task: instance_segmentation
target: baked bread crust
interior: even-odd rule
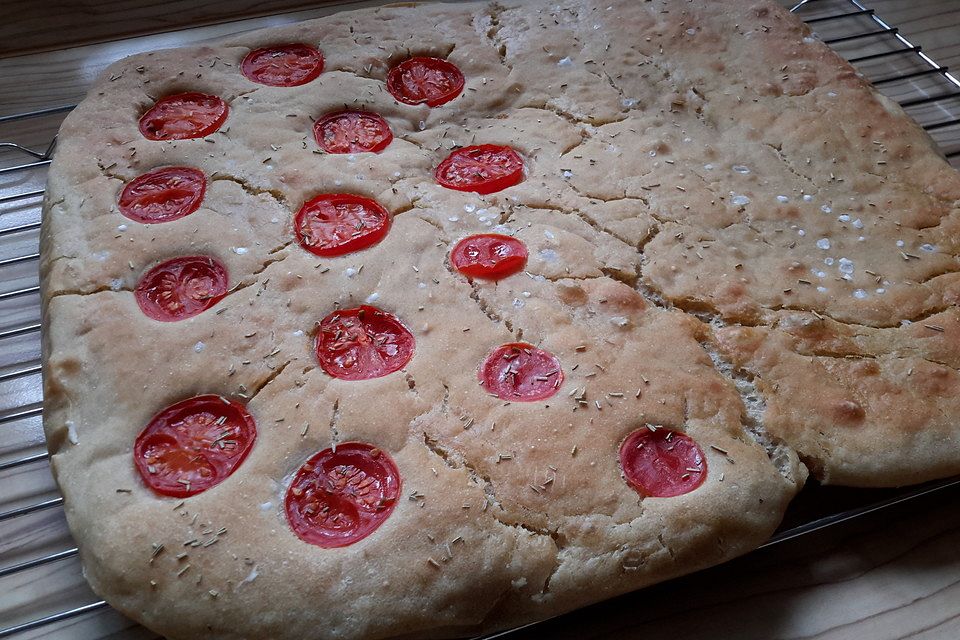
[[[956,207],[960,178],[936,155],[923,133],[784,11],[763,1],[667,3],[587,2],[399,6],[353,12],[238,36],[214,45],[141,54],[114,64],[64,123],[49,180],[42,235],[45,433],[88,580],[113,606],[170,638],[370,638],[466,635],[548,616],[728,559],[757,546],[770,535],[807,473],[796,452],[826,481],[858,485],[894,485],[960,472],[954,408]],[[378,531],[347,548],[321,549],[297,539],[285,521],[281,502],[290,477],[310,455],[336,442],[370,441],[391,455],[403,476],[404,496]],[[260,432],[251,454],[226,481],[183,501],[157,496],[142,483],[131,460],[134,439],[151,417],[168,404],[205,392],[245,400]],[[313,350],[314,325],[334,309],[372,302],[404,321],[416,338],[416,355],[403,370],[371,381],[337,380],[318,369]],[[292,216],[314,194],[336,191],[372,196],[394,214],[393,227],[381,244],[341,258],[316,258],[293,241]],[[626,435],[648,424],[684,432],[701,445],[709,474],[699,489],[673,498],[640,497],[622,478],[616,453]],[[179,323],[157,323],[139,312],[132,291],[141,274],[168,257],[201,253],[226,264],[232,291],[212,309]],[[557,396],[536,403],[505,403],[482,392],[473,373],[492,347],[521,339],[549,350],[562,362],[566,378]],[[211,178],[200,211],[170,223],[138,226],[117,213],[121,185],[153,167],[195,165]],[[525,181],[487,197],[451,191],[434,184],[432,170],[454,147],[475,143],[510,144],[525,158]],[[156,98],[184,91],[212,92],[232,106],[225,127],[204,139],[154,143],[138,134],[137,120]],[[459,98],[435,109],[399,104],[382,88],[389,67],[412,54],[445,57],[463,70],[467,86]],[[492,229],[517,235],[530,249],[526,271],[496,283],[469,282],[450,268],[446,256],[457,238]],[[380,154],[326,155],[312,142],[312,119],[345,106],[376,111],[390,122],[395,140]],[[314,43],[327,57],[324,74],[302,87],[278,88],[251,84],[236,69],[250,49],[285,42]],[[888,395],[900,383],[908,400],[937,394],[915,422]],[[833,253],[855,264],[850,280],[815,275]],[[937,250],[906,259],[882,246],[903,236],[905,254],[926,243]],[[886,292],[858,298],[872,264]],[[856,219],[869,229],[870,242],[835,235]],[[898,323],[934,312],[939,331]]]

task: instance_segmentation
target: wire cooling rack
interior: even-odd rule
[[[0,637],[39,637],[109,606],[91,592],[81,576],[77,550],[65,527],[61,499],[50,475],[41,425],[42,404],[40,340],[41,325],[38,274],[38,247],[42,200],[47,171],[60,122],[75,105],[60,105],[0,117],[0,146],[0,598]],[[816,36],[846,58],[883,93],[897,102],[926,129],[952,164],[960,167],[960,81],[859,0],[804,0],[791,9],[809,23]],[[960,478],[901,491],[849,495],[831,512],[796,511],[772,543],[960,483]],[[151,638],[156,636],[115,615],[98,626],[98,639],[127,630],[125,637]]]

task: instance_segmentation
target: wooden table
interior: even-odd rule
[[[510,640],[591,638],[697,640],[716,638],[757,639],[957,639],[960,631],[960,485],[761,550],[716,568],[603,603],[509,635]],[[295,0],[230,1],[147,3],[142,0],[109,0],[92,5],[75,3],[52,10],[48,4],[29,0],[7,0],[5,14],[17,17],[0,25],[0,57],[0,87],[0,116],[79,101],[97,73],[110,61],[137,51],[185,43],[263,25],[298,20],[330,11]],[[862,0],[942,64],[960,67],[960,2],[953,0]],[[74,559],[48,565],[0,592],[0,601],[57,602],[68,608],[95,598],[79,578],[78,563]],[[101,610],[15,637],[140,639],[157,637],[108,609]],[[0,513],[20,501],[41,500],[57,496],[45,464],[0,476]],[[61,515],[47,510],[20,528],[0,527],[0,555],[26,548],[40,536],[70,545]],[[0,436],[0,456],[10,454],[14,436],[19,437],[17,454],[42,451],[36,415],[30,420],[6,422]],[[37,148],[48,138],[50,124],[37,121],[18,130],[18,142]],[[30,580],[63,580],[61,590],[38,592]],[[27,319],[37,311],[25,304],[13,310]],[[0,629],[8,625],[2,614],[17,609],[0,605]],[[220,22],[227,12],[244,20]],[[108,41],[119,34],[138,37]],[[376,3],[352,2],[356,7]]]

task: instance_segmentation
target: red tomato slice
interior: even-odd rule
[[[359,111],[344,111],[326,115],[315,123],[314,130],[315,138],[320,147],[329,153],[340,154],[364,152],[379,152],[386,148],[394,138],[388,123],[379,114]]]
[[[373,533],[392,513],[401,492],[401,478],[395,463],[386,453],[368,443],[348,442],[321,451],[310,458],[296,473],[286,494],[285,508],[288,521],[296,536],[305,542],[325,548],[343,547],[355,543]]]
[[[471,278],[498,280],[517,273],[523,269],[529,256],[524,243],[514,237],[498,234],[477,234],[462,239],[455,245],[450,254],[450,260],[455,269]]]
[[[564,375],[559,361],[553,354],[526,343],[507,343],[495,349],[482,364],[478,372],[478,378],[484,388],[489,392],[504,400],[528,402],[546,399],[554,395],[564,380]]]
[[[160,100],[139,119],[139,130],[149,140],[179,140],[204,137],[218,130],[225,121],[229,112],[228,105],[220,97],[199,93],[184,93],[166,97]]]
[[[435,107],[451,101],[460,94],[464,86],[464,76],[457,66],[445,60],[431,57],[414,57],[401,62],[390,70],[387,77],[387,90],[400,102],[412,105],[425,103],[430,107]]]
[[[241,73],[252,81],[263,85],[287,87],[303,85],[317,78],[324,69],[324,58],[321,52],[312,46],[297,43],[273,46],[251,51],[241,62]]]
[[[351,194],[322,194],[305,203],[295,216],[294,224],[299,244],[315,255],[326,257],[339,256],[366,248],[379,242],[386,236],[390,226],[390,215],[381,205],[372,199]]]
[[[523,178],[523,160],[516,151],[507,146],[486,144],[461,148],[450,154],[435,170],[435,178],[440,185],[449,189],[487,194],[497,192],[521,182]]]
[[[155,492],[162,495],[183,498],[200,493],[220,483],[233,473],[249,453],[257,437],[256,423],[243,405],[217,395],[200,395],[171,405],[154,416],[135,441],[134,462],[145,483]]]
[[[703,483],[707,475],[707,464],[702,452],[696,442],[687,435],[661,427],[653,431],[645,427],[629,434],[620,447],[619,455],[621,468],[628,483],[641,495],[653,497],[673,497],[691,492]]]
[[[226,295],[228,278],[225,267],[218,260],[205,256],[189,256],[170,259],[154,267],[141,278],[135,290],[135,299],[145,315],[155,320],[166,322],[182,320],[199,314],[211,307]]]
[[[140,223],[151,224],[171,221],[189,215],[198,209],[204,197],[207,181],[203,172],[197,169],[188,167],[169,167],[155,170],[139,176],[125,185],[120,195],[118,203],[119,211],[125,216]]]
[[[317,335],[316,350],[321,368],[333,377],[346,380],[363,380],[381,377],[403,368],[412,358],[415,346],[415,339],[408,329],[394,316],[375,307],[363,305],[359,307],[333,312],[321,321]]]

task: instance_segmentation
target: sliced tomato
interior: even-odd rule
[[[619,453],[621,469],[628,483],[641,495],[653,497],[673,497],[691,492],[703,483],[707,475],[707,465],[701,449],[693,439],[682,433],[659,427],[654,430],[644,427],[628,435],[621,445]]]
[[[153,417],[136,439],[134,449],[134,463],[147,486],[158,494],[180,498],[196,495],[218,484],[230,476],[249,454],[257,437],[256,423],[243,405],[217,395],[201,395],[184,400],[168,407]]]
[[[477,234],[462,239],[455,245],[450,254],[451,263],[456,270],[471,278],[498,280],[520,272],[526,264],[528,253],[524,243],[515,238],[500,234]]]
[[[542,400],[554,395],[564,380],[564,376],[559,360],[551,353],[526,343],[508,343],[496,348],[483,362],[478,372],[478,378],[484,388],[489,392],[504,400],[527,402]]]
[[[378,529],[393,511],[401,492],[401,478],[395,463],[385,452],[367,443],[347,442],[319,452],[313,456],[296,472],[286,493],[285,508],[288,521],[294,533],[303,541],[325,548],[339,548],[358,542]]]
[[[459,95],[463,89],[465,80],[463,74],[457,66],[445,60],[431,57],[412,57],[394,66],[389,72],[387,78],[387,90],[400,102],[411,105],[426,104],[430,107],[435,107],[451,101]]]
[[[435,170],[435,178],[440,185],[450,189],[487,194],[497,192],[521,182],[523,178],[523,160],[515,150],[507,146],[486,144],[465,147],[451,153]]]
[[[120,194],[118,207],[121,214],[135,221],[146,224],[167,222],[184,217],[196,211],[204,198],[207,182],[204,172],[194,168],[177,166],[157,169],[139,176],[125,185]]]
[[[403,368],[412,358],[415,347],[415,339],[408,329],[393,315],[371,306],[363,305],[359,307],[333,312],[321,321],[317,334],[316,351],[321,368],[333,377],[348,380],[363,380],[381,377]]]
[[[197,315],[210,308],[226,295],[228,279],[226,268],[216,259],[206,256],[189,256],[170,259],[155,266],[140,279],[135,290],[135,298],[143,313],[152,319],[164,322],[178,321]]]
[[[328,114],[316,122],[314,128],[315,139],[320,147],[329,153],[340,154],[364,152],[379,152],[386,148],[393,139],[392,131],[385,119],[375,113],[360,111],[344,111]]]
[[[322,257],[339,256],[366,248],[379,242],[386,236],[390,226],[390,214],[378,203],[372,199],[352,194],[322,194],[305,203],[295,216],[294,225],[299,243],[308,251]]]
[[[139,130],[149,140],[179,140],[204,137],[218,130],[226,120],[229,112],[228,104],[219,97],[200,93],[191,92],[169,96],[158,101],[139,119]]]
[[[324,69],[324,57],[318,49],[302,43],[294,43],[256,49],[247,54],[241,64],[241,73],[252,81],[264,85],[286,87],[303,85],[317,78]]]

